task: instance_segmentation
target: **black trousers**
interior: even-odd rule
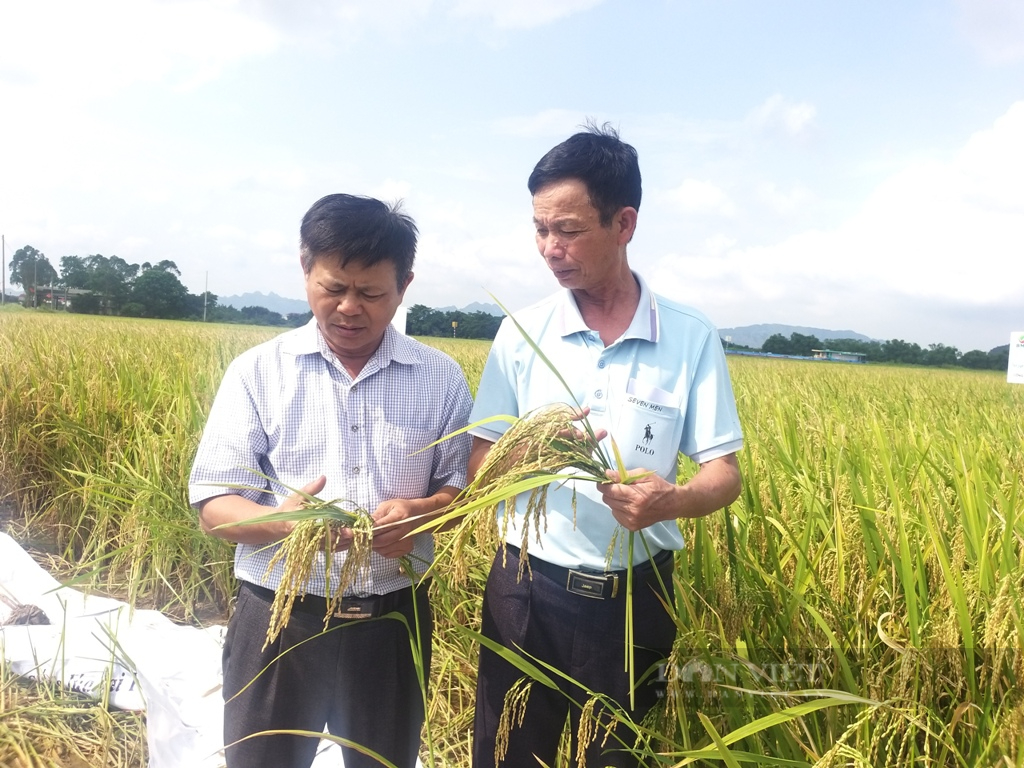
[[[625,583],[622,577],[617,598],[603,600],[567,592],[565,579],[557,575],[552,578],[535,570],[518,581],[519,555],[510,547],[504,568],[500,550],[492,566],[485,591],[481,632],[505,647],[543,661],[568,674],[579,686],[548,673],[561,687],[556,692],[536,681],[531,690],[522,725],[512,729],[503,766],[514,768],[537,765],[536,757],[554,766],[559,741],[568,716],[571,728],[574,761],[578,750],[577,738],[581,709],[589,697],[581,686],[611,696],[637,723],[658,702],[658,690],[653,676],[635,690],[635,709],[629,711],[629,676],[625,669]],[[634,568],[633,602],[634,624],[634,657],[637,678],[667,658],[675,638],[675,623],[657,597],[662,593],[653,567],[647,566],[645,574]],[[495,744],[506,693],[524,674],[487,648],[480,649],[473,755],[473,768],[495,767]],[[644,763],[626,753],[621,743],[601,732],[585,751],[588,768],[640,766]],[[672,559],[658,566],[672,605]],[[614,732],[632,746],[631,732],[620,725]]]
[[[321,733],[326,725],[329,732],[373,750],[401,768],[413,768],[417,758],[424,715],[422,692],[413,659],[410,631],[416,632],[412,599],[395,610],[405,616],[409,626],[394,618],[364,619],[343,623],[334,619],[325,633],[322,615],[293,610],[288,624],[274,643],[263,649],[272,603],[243,582],[234,614],[229,623],[223,655],[225,745],[228,768],[308,768],[314,759],[319,742],[318,738],[290,735],[260,735],[238,742],[245,737],[265,730],[298,729]],[[425,681],[429,675],[432,619],[425,586],[416,591]],[[346,768],[378,767],[381,763],[351,748],[342,748]]]

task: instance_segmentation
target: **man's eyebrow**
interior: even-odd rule
[[[551,224],[555,224],[574,223],[579,221],[578,217],[571,214],[564,214],[566,215],[556,216],[542,221],[535,216],[533,218],[533,223],[538,224],[544,223]]]

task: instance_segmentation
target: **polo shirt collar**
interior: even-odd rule
[[[645,280],[639,274],[632,272],[640,288],[640,295],[636,313],[620,339],[636,339],[653,342],[658,342],[660,324],[658,307],[655,295],[650,290]],[[589,333],[591,330],[584,321],[570,289],[564,289],[559,295],[559,310],[557,314],[558,332],[562,337],[578,333]]]

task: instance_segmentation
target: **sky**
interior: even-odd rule
[[[527,178],[538,158],[589,120],[611,123],[638,150],[645,191],[628,260],[660,293],[703,310],[719,328],[770,323],[852,330],[877,338],[989,350],[1024,328],[1024,5],[1016,0],[866,0],[854,3],[782,0],[101,0],[0,0],[0,225],[8,263],[17,248],[32,244],[58,268],[61,256],[117,255],[131,263],[175,261],[189,290],[227,296],[253,291],[305,298],[297,254],[299,221],[312,203],[327,193],[345,192],[402,201],[421,231],[414,279],[404,303],[441,307],[497,300],[515,310],[558,290],[535,247]]]

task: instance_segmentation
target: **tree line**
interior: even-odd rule
[[[281,314],[260,306],[232,307],[219,305],[215,293],[191,294],[180,280],[180,271],[172,260],[134,265],[117,256],[61,256],[59,272],[42,253],[28,244],[16,251],[9,265],[12,283],[24,287],[24,305],[31,307],[49,306],[83,314],[102,314],[150,318],[208,320],[214,322],[294,327],[305,324],[312,316],[312,312]],[[962,354],[956,347],[932,343],[925,348],[905,340],[867,341],[852,339],[819,340],[816,336],[793,333],[788,338],[778,333],[768,337],[759,351],[781,355],[812,356],[812,350],[825,348],[864,354],[867,361],[926,366],[956,366],[975,369],[1005,370],[1008,366],[1009,344],[987,351],[973,350]],[[406,332],[412,336],[454,337],[472,339],[493,339],[503,318],[480,311],[469,313],[456,310],[437,310],[418,303],[407,311]],[[733,344],[732,349],[751,349]]]
[[[406,320],[406,332],[412,336],[454,337],[472,339],[493,339],[503,318],[479,311],[468,313],[456,310],[452,311],[433,309],[417,303],[409,309]]]
[[[298,326],[308,321],[312,313],[291,313],[285,316],[260,306],[237,308],[218,305],[218,297],[213,293],[191,294],[179,279],[181,274],[174,261],[164,260],[156,264],[132,264],[117,256],[106,257],[100,254],[61,257],[58,272],[45,255],[29,244],[15,252],[9,264],[12,284],[21,285],[24,291],[24,305],[30,307],[49,307],[82,314],[97,314],[147,318],[207,320],[216,322],[282,326]]]
[[[962,353],[954,346],[948,346],[940,343],[930,344],[924,349],[916,343],[897,339],[885,341],[866,341],[854,339],[829,339],[821,342],[816,336],[793,333],[788,338],[778,333],[769,337],[761,346],[761,351],[774,354],[802,356],[812,356],[812,350],[827,349],[864,354],[867,361],[874,362],[927,366],[956,366],[974,369],[1006,370],[1008,365],[1009,345],[1000,346],[986,352],[977,349]]]

